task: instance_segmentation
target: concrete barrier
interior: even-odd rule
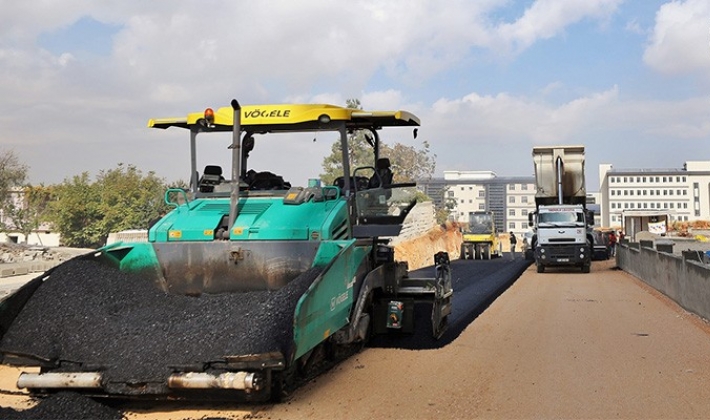
[[[63,261],[57,260],[55,261],[41,261],[21,262],[0,264],[0,278],[26,275],[32,273],[41,273],[46,271],[61,263]]]
[[[436,225],[436,221],[433,203],[432,201],[417,203],[412,210],[407,216],[403,222],[402,229],[399,235],[391,238],[391,243],[396,244],[421,236],[425,234]]]
[[[671,243],[665,243],[657,242],[656,245],[656,249],[657,251],[671,254],[674,252],[673,249],[674,245],[671,241]]]
[[[636,277],[673,300],[686,310],[706,319],[710,319],[710,264],[691,260],[684,255],[676,255],[654,249],[652,244],[646,247],[643,240],[641,244],[632,242],[618,246],[616,259],[618,267]]]

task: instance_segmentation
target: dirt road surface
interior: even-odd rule
[[[129,419],[197,419],[202,418],[255,419],[407,419],[536,418],[657,419],[710,418],[710,326],[626,273],[615,269],[613,261],[594,262],[591,275],[569,270],[537,274],[533,265],[450,345],[434,350],[366,349],[300,389],[286,402],[277,405],[200,407],[179,405],[161,405],[138,409],[134,407],[124,412]],[[0,406],[22,408],[30,406],[27,396],[0,394]],[[16,370],[2,366],[0,373],[1,390],[12,391]]]

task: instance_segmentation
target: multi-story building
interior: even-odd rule
[[[451,210],[450,218],[461,223],[468,223],[468,214],[477,211],[492,211],[495,215],[497,229],[501,232],[512,231],[519,235],[528,230],[528,213],[535,210],[535,196],[534,177],[497,177],[495,173],[490,171],[444,171],[444,178],[437,178],[419,182],[420,188],[433,199],[435,205],[439,208],[447,207]]]
[[[687,161],[680,169],[617,169],[609,164],[599,165],[600,191],[586,194],[588,207],[595,211],[595,226],[622,228],[624,214],[666,214],[670,221],[710,220],[710,161]],[[469,212],[485,210],[496,212],[497,229],[502,232],[513,231],[517,234],[528,230],[527,214],[535,209],[535,177],[498,177],[492,171],[444,171],[444,177],[419,182],[420,188],[431,197],[438,208],[448,207],[451,211],[450,218],[462,223],[467,223]]]
[[[599,196],[600,196],[599,192],[587,192],[586,197],[586,201],[587,209],[594,213],[594,222],[593,227],[601,227],[601,220],[600,207],[599,203],[600,201]]]
[[[600,184],[601,225],[612,227],[621,227],[624,212],[628,213],[636,211],[655,212],[668,215],[670,221],[683,221],[710,220],[710,161],[687,161],[682,169],[615,169],[611,164],[601,164],[599,168]]]

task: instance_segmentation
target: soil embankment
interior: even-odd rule
[[[437,252],[444,251],[448,252],[450,259],[458,259],[460,252],[460,248],[462,236],[457,225],[448,222],[434,227],[421,237],[395,244],[395,259],[399,261],[407,261],[410,270],[415,270],[424,267],[430,266],[434,264],[433,257]]]

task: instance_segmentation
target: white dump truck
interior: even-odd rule
[[[566,146],[534,147],[532,152],[534,164],[536,184],[536,211],[529,214],[529,224],[534,230],[532,244],[537,270],[540,274],[549,266],[577,266],[585,273],[590,272],[593,238],[590,230],[593,225],[593,212],[586,209],[586,195],[584,165],[584,145]]]

